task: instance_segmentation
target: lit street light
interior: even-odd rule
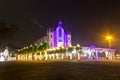
[[[112,61],[113,55],[112,57],[113,54],[111,52],[111,48],[112,44],[111,43],[113,40],[113,36],[112,35],[108,35],[107,34],[106,39],[108,42],[109,47],[109,51],[107,52],[109,52],[106,57],[108,58],[106,59],[111,59]]]
[[[111,48],[111,42],[113,38],[111,35],[107,35],[106,38],[107,41],[108,39],[109,48]]]

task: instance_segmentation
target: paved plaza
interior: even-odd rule
[[[38,61],[8,61],[4,62],[0,62],[0,80],[119,80],[120,78],[120,62],[118,61],[40,61],[42,62]]]

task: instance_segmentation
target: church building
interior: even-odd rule
[[[67,47],[71,45],[71,36],[67,31],[66,33],[64,29],[63,28],[62,21],[60,21],[59,20],[58,25],[56,29],[51,29],[50,27],[47,31],[47,35],[43,37],[36,41],[36,43],[43,42],[47,42],[48,43],[50,48],[59,47]]]
[[[52,49],[58,47],[67,47],[67,48],[72,45],[71,40],[71,34],[70,34],[63,29],[62,21],[60,21],[59,20],[58,25],[56,29],[51,29],[50,27],[47,31],[47,35],[37,40],[36,43],[45,42],[49,44],[49,49]],[[107,57],[110,61],[111,60],[115,58],[115,49],[103,48],[99,48],[94,46],[90,47],[92,46],[88,47],[83,47],[82,45],[82,51],[81,58],[91,60],[95,59],[96,60],[105,60]],[[75,48],[72,52],[72,55],[76,56],[78,54]],[[69,52],[67,52],[65,56],[69,55]],[[73,46],[74,48],[77,46]]]

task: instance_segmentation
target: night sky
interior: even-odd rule
[[[115,48],[120,48],[120,44],[119,46],[120,40],[120,36],[119,38],[120,32],[120,4],[119,0],[72,0],[43,0],[45,1],[39,0],[0,0],[0,18],[4,19],[10,24],[16,24],[18,27],[19,28],[17,32],[13,38],[10,44],[11,44],[17,47],[22,47],[34,42],[35,41],[46,34],[47,28],[51,27],[52,28],[56,28],[57,26],[58,21],[60,18],[63,22],[63,27],[65,30],[66,31],[71,32],[72,38],[72,44],[75,45],[78,43],[79,43],[84,46],[96,45],[98,47],[108,47],[107,41],[106,41],[104,37],[107,32],[112,34],[114,36],[114,40],[112,43],[112,47]]]

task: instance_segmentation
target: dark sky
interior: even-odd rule
[[[119,43],[120,43],[119,39],[120,39],[119,35],[120,33],[120,4],[119,0],[42,0],[0,0],[0,18],[2,18],[6,20],[9,24],[18,24],[16,25],[20,28],[19,29],[14,37],[10,43],[18,47],[20,47],[25,46],[33,42],[46,34],[46,29],[49,27],[56,28],[58,20],[61,19],[63,22],[63,28],[67,31],[71,31],[72,37],[72,41],[73,45],[76,45],[78,43],[79,43],[84,46],[95,45],[99,47],[106,47],[108,46],[107,42],[104,37],[107,31],[108,32],[114,35],[114,40],[112,43],[112,47],[114,48],[118,48],[120,47]]]

